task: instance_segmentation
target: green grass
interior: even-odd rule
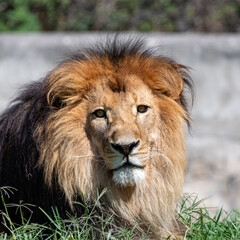
[[[187,227],[186,235],[188,240],[220,240],[218,239],[227,240],[240,240],[240,213],[234,210],[232,212],[228,213],[221,209],[217,210],[213,216],[214,209],[208,208],[203,206],[204,200],[198,200],[197,197],[191,197],[191,196],[184,199],[180,205],[179,216],[182,221]]]
[[[114,219],[112,215],[104,213],[100,216],[95,214],[96,209],[99,204],[99,200],[105,192],[100,193],[94,206],[90,209],[85,206],[85,215],[79,218],[69,216],[69,220],[63,220],[59,215],[57,209],[53,209],[54,217],[52,218],[45,213],[51,223],[47,225],[32,224],[28,219],[24,219],[23,214],[22,217],[22,224],[20,225],[14,224],[8,214],[8,208],[13,206],[6,205],[4,199],[14,190],[10,188],[0,188],[0,192],[1,200],[4,204],[5,210],[1,212],[0,220],[3,225],[7,226],[8,232],[4,232],[0,233],[0,239],[14,239],[18,240],[33,239],[61,239],[65,240],[80,239],[107,239],[111,240],[118,239],[124,239],[128,240],[133,239],[146,239],[146,237],[136,232],[136,228],[120,228],[114,223]],[[195,240],[214,239],[222,239],[227,240],[240,239],[240,213],[236,211],[232,211],[231,213],[227,213],[222,209],[218,210],[215,215],[212,215],[210,209],[203,206],[203,200],[199,200],[194,196],[185,197],[179,205],[179,217],[186,226],[187,230],[185,235],[186,239]],[[30,212],[29,205],[19,205],[18,210],[21,215],[23,208],[28,208]]]
[[[18,205],[17,208],[22,220],[22,224],[20,225],[13,223],[8,213],[8,209],[11,207],[16,207],[16,205],[9,205],[5,203],[5,197],[9,197],[13,193],[14,189],[6,187],[0,188],[0,196],[5,208],[0,214],[0,222],[5,226],[7,231],[0,233],[0,239],[32,240],[33,239],[57,239],[67,240],[76,239],[107,239],[112,240],[123,239],[130,240],[137,236],[141,239],[146,239],[142,236],[135,233],[136,228],[119,228],[114,222],[113,215],[103,211],[102,215],[96,214],[96,210],[100,203],[99,201],[105,192],[98,194],[98,199],[93,206],[87,207],[84,204],[85,213],[82,217],[78,218],[71,216],[66,220],[61,219],[57,209],[52,209],[53,217],[50,217],[42,208],[41,210],[47,217],[49,220],[49,224],[42,225],[38,224],[32,224],[29,219],[25,219],[22,214],[23,208],[27,208],[30,212],[30,205]]]

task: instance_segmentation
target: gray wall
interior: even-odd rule
[[[240,209],[240,35],[217,35],[185,34],[161,34],[155,33],[146,35],[149,45],[159,45],[163,54],[174,58],[179,62],[191,67],[191,74],[195,83],[196,93],[192,114],[193,121],[191,135],[187,134],[187,155],[189,164],[184,191],[198,194],[200,198],[210,197],[205,204],[209,206],[222,206],[226,209],[236,208]],[[84,45],[104,38],[104,34],[93,33],[89,34],[0,34],[0,112],[4,109],[19,88],[24,83],[40,79],[68,54]]]

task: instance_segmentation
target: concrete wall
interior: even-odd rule
[[[210,197],[205,204],[209,206],[222,206],[226,209],[236,208],[240,209],[240,35],[212,35],[190,34],[162,34],[154,33],[145,35],[149,45],[159,45],[163,54],[175,58],[178,62],[192,67],[191,74],[195,83],[196,93],[192,114],[193,123],[191,135],[187,135],[187,155],[189,164],[184,191],[198,194],[200,198]],[[40,79],[68,54],[91,42],[104,38],[104,34],[84,34],[0,34],[0,111],[4,109],[18,88],[24,83]]]

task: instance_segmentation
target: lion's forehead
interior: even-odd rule
[[[128,75],[130,76],[125,76],[121,79],[111,79],[111,82],[107,85],[105,81],[100,81],[96,83],[95,88],[96,88],[92,94],[95,95],[95,103],[105,106],[112,109],[117,107],[121,109],[128,108],[128,109],[135,106],[139,104],[145,104],[147,105],[153,103],[153,96],[151,91],[149,87],[138,77],[134,75]],[[121,85],[121,89],[115,89],[110,86],[112,82],[116,82],[117,85]]]

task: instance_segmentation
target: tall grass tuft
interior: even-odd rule
[[[240,240],[240,214],[237,210],[233,210],[229,213],[225,212],[223,208],[219,209],[215,209],[209,208],[203,205],[205,199],[201,200],[198,200],[197,196],[192,195],[184,198],[180,204],[179,213],[179,217],[186,226],[187,230],[184,237],[188,240],[229,240]]]

